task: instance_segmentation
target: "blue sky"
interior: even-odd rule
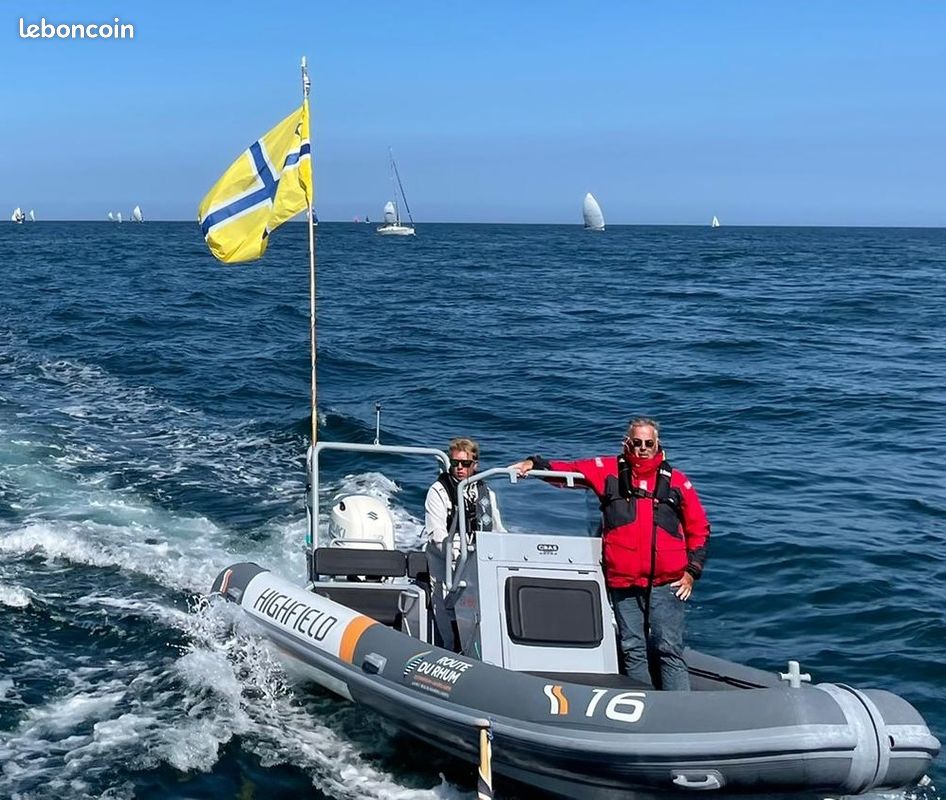
[[[108,209],[128,211],[139,202],[150,219],[193,219],[200,198],[240,151],[299,104],[299,56],[311,61],[317,207],[321,219],[377,218],[391,191],[386,150],[393,147],[416,221],[579,222],[583,193],[594,191],[610,224],[706,224],[715,213],[725,224],[946,225],[946,4],[939,2],[755,2],[675,0],[583,3],[525,2],[270,2],[0,0],[0,101],[4,110],[0,134],[0,204],[35,208],[40,219],[102,219]],[[37,23],[42,15],[54,22],[106,22],[115,16],[136,26],[134,41],[21,40],[18,19]]]

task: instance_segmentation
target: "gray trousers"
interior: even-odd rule
[[[690,689],[689,675],[684,658],[685,602],[675,596],[676,589],[667,584],[652,587],[649,614],[649,636],[645,636],[644,615],[647,590],[643,588],[611,589],[610,593],[620,636],[624,668],[627,675],[640,683],[653,685],[662,690],[685,691]],[[651,658],[659,663],[658,681],[653,681],[648,663]]]

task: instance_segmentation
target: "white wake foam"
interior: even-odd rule
[[[0,605],[7,606],[13,608],[24,608],[30,605],[32,601],[32,592],[26,589],[16,586],[7,585],[0,583]]]

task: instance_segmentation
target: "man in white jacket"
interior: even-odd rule
[[[449,470],[441,474],[428,490],[425,503],[425,539],[432,585],[432,599],[435,622],[445,648],[456,650],[459,644],[454,609],[445,607],[445,572],[446,543],[450,535],[458,529],[457,489],[460,482],[476,472],[479,458],[479,446],[475,440],[463,436],[451,440],[448,446],[450,462]],[[467,485],[463,505],[467,532],[474,544],[476,531],[504,531],[495,494],[483,481]],[[457,556],[459,546],[458,537],[454,537],[453,558]]]

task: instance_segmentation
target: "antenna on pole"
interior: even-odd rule
[[[380,420],[382,405],[380,401],[376,401],[375,405],[376,425],[376,429],[374,443],[376,445],[380,444]]]

